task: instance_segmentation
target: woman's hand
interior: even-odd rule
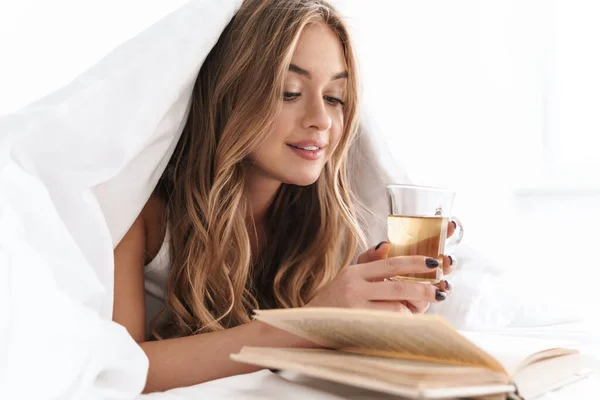
[[[394,311],[404,313],[424,313],[432,302],[437,302],[445,300],[451,289],[450,283],[444,280],[437,286],[425,283],[402,281],[384,281],[384,279],[399,275],[429,272],[440,265],[437,260],[421,256],[404,256],[387,258],[389,243],[383,242],[378,245],[369,249],[359,256],[357,264],[349,266],[341,271],[332,281],[323,287],[306,306],[320,306],[377,309]],[[444,275],[451,273],[453,261],[449,256],[443,256],[443,266]],[[449,224],[448,237],[453,234],[454,228],[453,224]]]

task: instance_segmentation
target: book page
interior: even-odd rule
[[[572,353],[568,348],[572,343],[568,341],[559,341],[530,338],[526,338],[504,335],[469,332],[463,332],[459,332],[468,339],[491,355],[502,364],[505,370],[512,376],[528,364],[534,362],[540,358],[562,355]]]
[[[402,315],[397,313],[380,311],[334,308],[297,308],[295,309],[257,310],[255,319],[264,322],[302,337],[322,346],[356,353],[404,359],[413,359],[440,362],[449,364],[485,367],[495,371],[506,372],[501,364],[488,354],[461,335],[441,317],[429,315]]]
[[[513,380],[523,398],[533,398],[549,391],[554,390],[584,377],[585,366],[581,354],[575,353],[564,356],[549,358],[542,361],[532,363],[517,371]]]
[[[341,371],[334,368],[308,364],[290,360],[266,356],[259,356],[255,355],[251,352],[242,350],[240,353],[229,355],[232,360],[253,365],[258,365],[267,368],[273,368],[296,372],[310,377],[322,379],[353,386],[393,394],[404,398],[415,399],[423,399],[420,390],[413,385],[406,387],[406,386],[390,384],[380,380],[379,377],[374,377],[360,373],[353,373],[346,371]]]
[[[458,366],[427,361],[368,356],[327,349],[277,348],[254,347],[244,346],[240,352],[247,356],[251,355],[257,358],[267,357],[277,360],[289,360],[305,365],[328,367],[355,373],[372,375],[384,381],[405,386],[434,387],[463,387],[471,385],[508,384],[510,379],[503,373],[491,371],[486,368],[480,367]]]
[[[294,349],[243,347],[239,353],[229,356],[233,360],[249,364],[295,372],[309,376],[373,390],[395,394],[408,398],[439,398],[460,397],[464,394],[479,395],[514,391],[514,386],[500,383],[504,375],[480,369],[479,376],[470,377],[470,373],[477,369],[461,367],[445,367],[438,365],[439,371],[447,370],[451,375],[440,374],[437,380],[424,380],[417,374],[405,374],[400,371],[407,369],[407,365],[401,365],[405,361],[399,360],[399,371],[395,371],[387,368],[381,369],[361,364],[370,357],[354,355],[332,350]],[[458,380],[451,377],[456,372],[450,372],[452,368],[464,369],[463,377],[470,378],[471,384],[467,381],[463,384]],[[336,362],[330,357],[339,358],[354,358],[354,361]],[[427,395],[427,391],[432,391],[431,395]],[[452,391],[452,397],[447,394]]]

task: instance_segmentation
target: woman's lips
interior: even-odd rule
[[[325,150],[321,147],[313,145],[304,145],[300,146],[295,144],[288,144],[288,147],[298,155],[304,159],[309,160],[316,160],[323,156]]]

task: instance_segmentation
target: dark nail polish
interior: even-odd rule
[[[452,285],[449,281],[445,280],[446,288],[447,291],[451,291],[453,286]]]
[[[457,223],[455,221],[451,221],[451,222],[454,226],[454,229],[457,229]]]
[[[439,266],[439,262],[435,259],[431,258],[427,258],[425,263],[428,268],[436,268]]]
[[[450,265],[452,266],[454,264],[454,260],[453,257],[449,255],[448,258],[449,256]]]
[[[436,290],[436,292],[435,297],[437,301],[442,301],[446,299],[447,298],[447,294],[444,292],[440,290]]]
[[[387,243],[387,241],[383,241],[379,243],[375,248],[376,252],[384,243]]]

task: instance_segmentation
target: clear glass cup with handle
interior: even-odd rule
[[[438,260],[440,266],[430,272],[392,277],[391,280],[404,280],[426,282],[437,284],[443,279],[443,255],[461,242],[463,234],[463,227],[459,220],[451,215],[451,210],[455,196],[455,192],[448,189],[414,185],[390,184],[386,186],[389,204],[389,213],[387,221],[388,239],[390,247],[387,257],[420,255]],[[452,222],[456,223],[456,230],[451,238],[447,239],[448,224]]]

